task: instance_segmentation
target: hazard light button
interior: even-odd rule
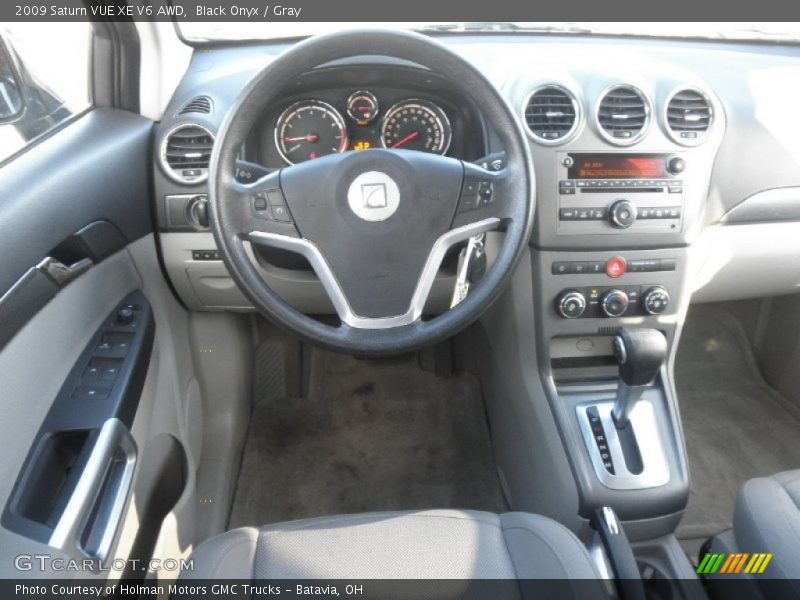
[[[625,273],[627,265],[626,260],[620,256],[610,258],[606,264],[606,273],[609,277],[613,278],[617,278],[621,276]]]

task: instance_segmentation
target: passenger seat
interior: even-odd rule
[[[705,553],[771,553],[771,557],[763,573],[749,574],[744,572],[749,559],[743,561],[745,567],[737,574],[717,573],[706,576],[713,591],[714,581],[721,582],[734,578],[749,580],[752,597],[769,597],[800,598],[800,470],[792,470],[748,481],[743,487],[736,502],[733,523],[733,528],[711,538],[701,553],[701,560]]]

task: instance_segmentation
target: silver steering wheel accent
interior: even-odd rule
[[[255,231],[249,233],[249,239],[253,243],[295,252],[304,256],[311,265],[330,298],[339,318],[349,326],[361,329],[385,329],[412,324],[420,319],[442,261],[448,250],[456,244],[476,235],[498,229],[502,220],[493,217],[472,223],[446,232],[436,240],[428,256],[414,291],[409,307],[405,313],[387,317],[376,318],[359,316],[352,309],[325,257],[316,244],[303,238],[296,238],[278,234]]]

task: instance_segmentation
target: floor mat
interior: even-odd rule
[[[691,308],[683,333],[676,361],[675,377],[688,454],[691,487],[688,507],[676,533],[681,539],[706,538],[731,526],[735,500],[742,486],[748,479],[800,467],[800,418],[795,407],[766,383],[759,373],[747,339],[739,323],[723,309],[698,305]]]
[[[477,509],[500,512],[506,509],[496,473],[482,400],[476,379],[468,375],[442,379],[419,369],[414,358],[368,361],[314,349],[312,357],[308,398],[257,400],[246,444],[229,526],[260,525],[308,517],[381,510],[445,508]]]

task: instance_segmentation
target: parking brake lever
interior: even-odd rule
[[[630,543],[620,522],[614,510],[610,507],[604,506],[594,510],[591,516],[591,526],[597,531],[609,560],[614,574],[618,592],[621,600],[645,600],[645,592],[640,573]]]

